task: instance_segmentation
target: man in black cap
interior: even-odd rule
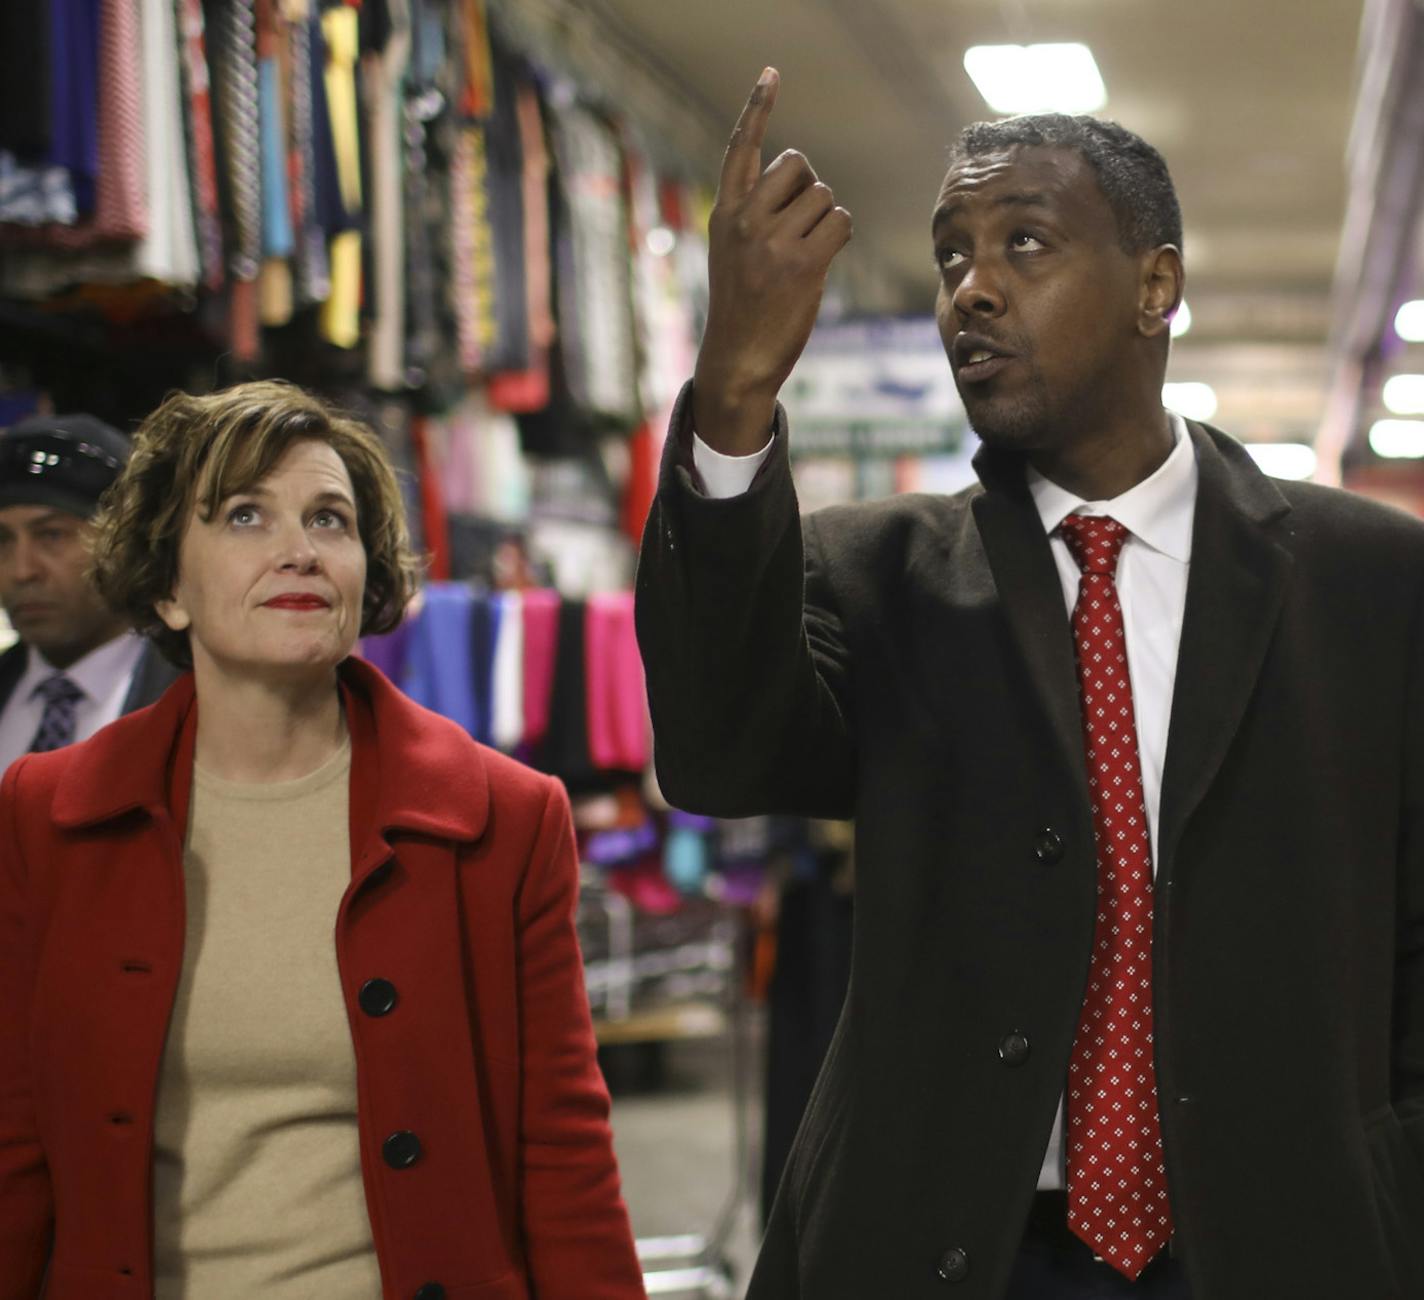
[[[0,601],[20,640],[0,657],[0,771],[23,752],[53,749],[85,738],[121,715],[154,701],[178,673],[103,602],[88,577],[90,520],[104,491],[116,479],[129,455],[129,440],[117,430],[89,415],[28,417],[0,433]]]

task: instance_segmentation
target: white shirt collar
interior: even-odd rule
[[[1025,478],[1046,532],[1051,534],[1069,514],[1109,515],[1123,525],[1136,538],[1180,563],[1190,562],[1193,518],[1198,475],[1194,448],[1183,418],[1175,412],[1168,413],[1174,439],[1173,450],[1153,474],[1109,501],[1087,501],[1049,480],[1030,465]]]
[[[26,669],[16,686],[14,699],[28,701],[43,682],[61,671],[91,700],[100,700],[112,690],[116,680],[130,678],[144,650],[144,639],[136,632],[128,631],[92,651],[65,670],[56,669],[31,647],[27,647]]]

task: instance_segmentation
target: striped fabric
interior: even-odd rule
[[[148,234],[149,220],[144,161],[145,149],[144,97],[140,69],[140,19],[134,0],[101,0],[99,28],[99,164],[94,219],[74,227],[51,227],[45,230],[44,245],[59,251],[77,251],[103,242],[136,241]]]
[[[193,207],[205,288],[217,290],[223,281],[223,250],[212,120],[211,91],[202,0],[174,0],[181,55],[186,137],[189,156],[189,173]]]
[[[311,73],[312,24],[317,20],[308,13],[297,12],[289,26],[290,128],[289,153],[293,192],[293,211],[296,233],[297,296],[300,302],[308,304],[324,301],[330,292],[330,274],[325,237],[318,220],[316,185],[316,157],[313,95],[315,90]]]
[[[254,0],[222,0],[214,7],[216,27],[222,28],[216,84],[233,241],[229,251],[229,268],[235,280],[252,282],[258,274],[262,247],[259,97]]]

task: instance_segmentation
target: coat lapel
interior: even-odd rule
[[[974,462],[987,490],[973,499],[972,509],[1003,609],[1026,668],[1028,680],[1038,698],[1074,784],[1074,794],[1086,803],[1088,795],[1084,743],[1071,629],[1067,617],[1061,585],[1040,517],[1024,484],[1021,467],[982,450]]]
[[[1204,426],[1188,425],[1198,454],[1199,486],[1194,518],[1191,565],[1176,672],[1160,809],[1159,870],[1169,873],[1182,831],[1219,770],[1255,686],[1279,615],[1293,562],[1289,553],[1271,537],[1269,526],[1291,508],[1279,491],[1255,466],[1243,448],[1223,434]]]

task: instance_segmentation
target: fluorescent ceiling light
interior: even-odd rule
[[[1382,396],[1385,407],[1395,415],[1424,415],[1424,374],[1400,374],[1392,377],[1384,383]]]
[[[1216,411],[1218,403],[1214,389],[1206,383],[1194,382],[1165,383],[1162,392],[1163,405],[1187,418],[1195,420],[1210,420]]]
[[[1379,456],[1389,458],[1424,458],[1424,420],[1382,419],[1375,422],[1371,428],[1368,437],[1370,447]]]
[[[1312,446],[1300,443],[1281,442],[1277,443],[1246,443],[1246,450],[1263,472],[1276,478],[1304,480],[1313,477],[1317,464],[1317,456]]]
[[[1395,318],[1395,331],[1401,339],[1411,342],[1424,342],[1424,299],[1417,299],[1404,303],[1399,309]]]
[[[1170,337],[1175,338],[1180,337],[1188,332],[1192,324],[1192,314],[1188,303],[1184,298],[1171,320]]]
[[[1087,113],[1104,107],[1108,94],[1090,48],[1080,43],[972,46],[964,54],[964,67],[989,106],[999,113],[1014,114],[1046,112]]]

